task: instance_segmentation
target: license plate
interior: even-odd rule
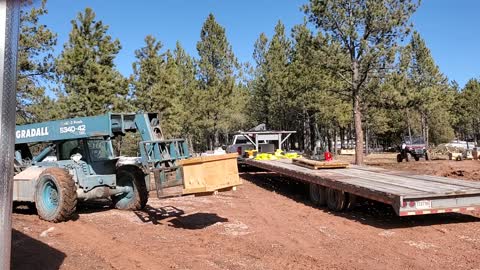
[[[431,201],[429,200],[424,200],[420,201],[416,201],[415,204],[415,208],[418,209],[431,209]]]

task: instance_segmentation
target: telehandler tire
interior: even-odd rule
[[[35,203],[38,214],[41,219],[51,222],[60,222],[68,220],[76,210],[77,199],[76,186],[72,176],[64,169],[54,167],[56,168],[49,168],[43,171],[40,175],[36,185],[35,196]]]
[[[114,207],[118,209],[125,210],[139,210],[143,209],[146,205],[148,200],[148,191],[144,179],[143,174],[137,169],[122,168],[117,171],[117,186],[128,186],[134,189],[130,192],[125,194],[115,195],[111,197]]]

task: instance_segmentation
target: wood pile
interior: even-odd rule
[[[293,159],[292,162],[293,164],[304,167],[316,170],[319,169],[331,169],[342,168],[346,168],[350,165],[349,164],[344,162],[330,161],[319,161],[311,160],[303,158],[298,158],[300,159]]]

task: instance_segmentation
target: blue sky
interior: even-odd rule
[[[196,44],[199,39],[201,27],[208,14],[212,12],[220,24],[226,28],[228,38],[238,59],[243,62],[251,62],[254,42],[260,33],[264,32],[270,37],[277,21],[281,19],[288,29],[302,22],[304,14],[299,9],[308,0],[248,0],[236,1],[202,0],[123,1],[103,0],[49,0],[47,6],[49,13],[41,21],[58,34],[57,54],[61,50],[71,28],[70,21],[75,18],[77,13],[88,7],[93,8],[98,18],[110,26],[109,33],[120,40],[122,49],[116,60],[117,68],[126,76],[132,73],[131,64],[134,60],[134,50],[143,46],[145,35],[152,34],[164,44],[164,48],[174,48],[177,39],[191,55],[196,56]],[[480,41],[480,22],[477,17],[480,9],[480,1],[468,0],[423,0],[421,6],[412,19],[415,26],[425,40],[442,72],[451,80],[455,80],[462,86],[471,78],[480,77],[480,53],[478,49]]]

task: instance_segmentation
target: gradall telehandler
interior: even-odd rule
[[[160,198],[164,188],[183,185],[184,191],[188,184],[197,184],[191,193],[205,191],[194,181],[184,181],[182,166],[178,162],[190,158],[188,147],[184,139],[163,140],[157,113],[108,113],[100,116],[83,117],[17,126],[16,131],[14,193],[14,201],[35,203],[38,214],[45,221],[58,222],[68,220],[76,209],[77,202],[110,198],[116,208],[138,210],[144,208],[147,203],[150,186],[150,176],[154,177],[157,194]],[[140,157],[123,159],[115,157],[111,140],[117,136],[123,136],[128,132],[139,132],[141,139],[139,146]],[[34,157],[30,148],[35,145],[45,145],[44,149]],[[240,184],[231,179],[219,179],[228,182],[220,184],[223,188]]]

